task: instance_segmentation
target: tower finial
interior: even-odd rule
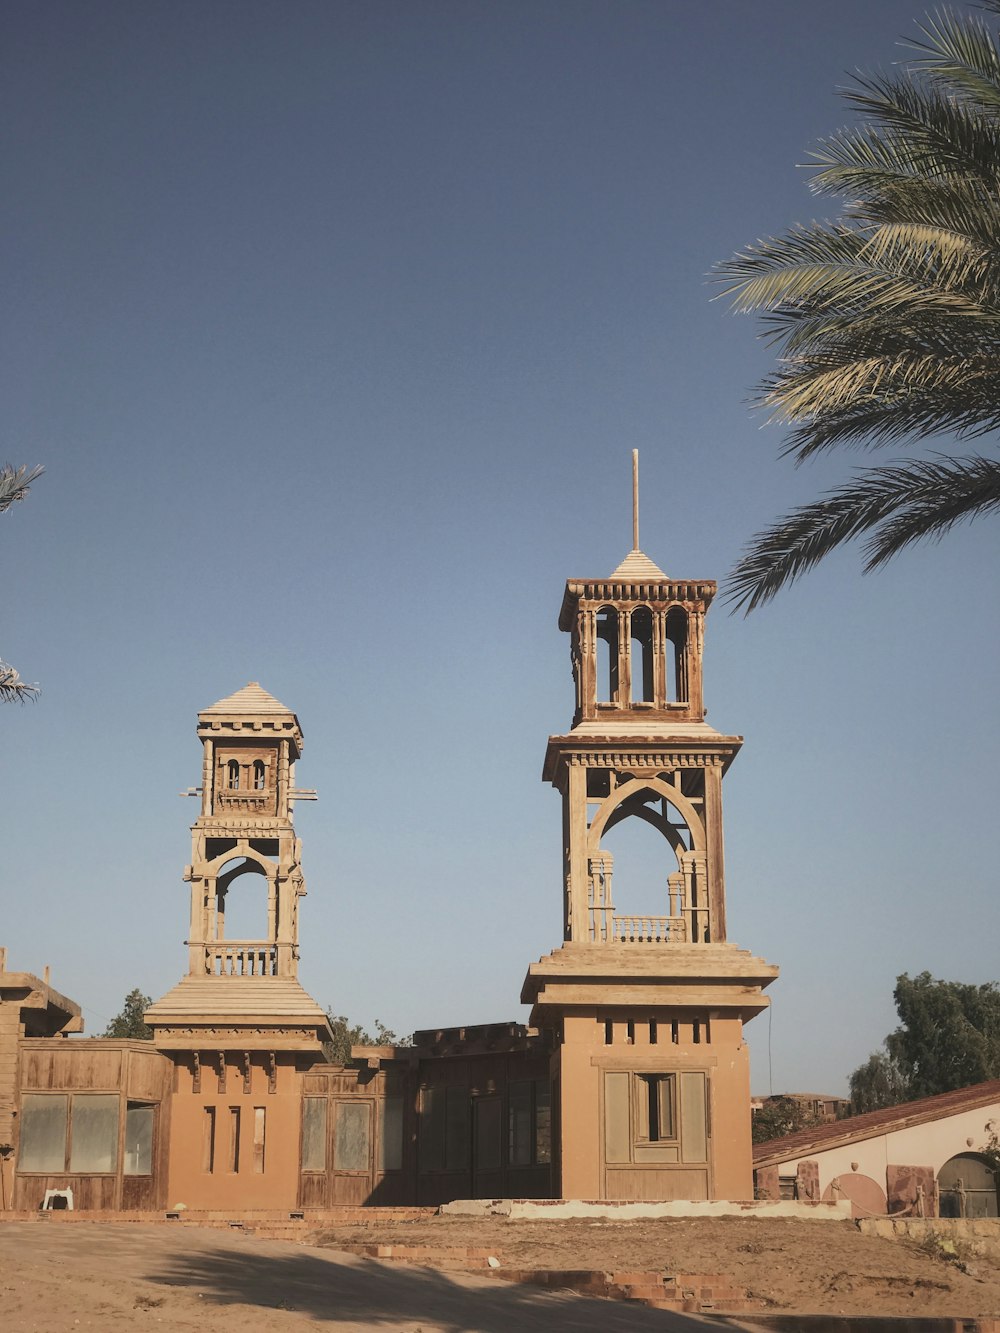
[[[633,550],[639,550],[639,493],[638,470],[638,449],[632,449],[632,479],[633,501]]]

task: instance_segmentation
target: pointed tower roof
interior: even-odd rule
[[[202,711],[201,716],[212,715],[268,715],[281,714],[294,716],[291,709],[283,704],[256,682],[250,682],[246,686]]]
[[[611,574],[611,581],[638,582],[658,581],[667,582],[669,577],[647,556],[639,548],[634,548]]]

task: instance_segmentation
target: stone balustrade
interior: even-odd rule
[[[209,975],[232,976],[277,976],[277,946],[253,941],[228,941],[206,947],[206,971]]]

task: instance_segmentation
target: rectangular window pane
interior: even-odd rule
[[[95,1095],[78,1095],[73,1098],[71,1121],[71,1150],[69,1171],[76,1173],[110,1173],[115,1171],[117,1162],[119,1099],[117,1094]]]
[[[265,1132],[265,1107],[254,1107],[253,1167],[254,1172],[259,1174],[264,1172]]]
[[[530,1165],[532,1160],[532,1130],[531,1097],[532,1085],[527,1082],[514,1082],[509,1085],[508,1100],[508,1163],[512,1166],[521,1166]]]
[[[551,1096],[549,1084],[544,1081],[535,1081],[535,1162],[540,1165],[551,1164]]]
[[[444,1088],[422,1088],[420,1094],[418,1125],[419,1171],[424,1172],[441,1171],[444,1166],[445,1092]]]
[[[339,1102],[337,1108],[334,1155],[334,1167],[338,1170],[367,1170],[369,1165],[370,1131],[370,1109],[367,1103]]]
[[[154,1117],[155,1111],[153,1106],[133,1103],[128,1103],[126,1113],[126,1126],[124,1175],[150,1175],[152,1171],[152,1150]]]
[[[301,1167],[302,1171],[324,1171],[326,1167],[327,1105],[326,1098],[306,1097],[303,1102],[302,1160]]]
[[[445,1164],[445,1170],[467,1170],[469,1165],[469,1121],[470,1115],[468,1090],[464,1087],[449,1087],[446,1091]]]
[[[670,1140],[675,1139],[673,1102],[674,1086],[674,1080],[672,1076],[662,1076],[657,1081],[657,1136],[659,1140]]]
[[[379,1157],[378,1168],[381,1172],[402,1169],[403,1146],[403,1099],[399,1096],[386,1097],[383,1104],[381,1126],[382,1131],[379,1143]]]
[[[476,1169],[481,1170],[491,1170],[499,1168],[501,1164],[501,1103],[498,1097],[480,1098],[475,1102],[476,1120]]]
[[[26,1094],[22,1100],[20,1125],[19,1170],[26,1172],[61,1172],[66,1169],[67,1097],[61,1094]]]

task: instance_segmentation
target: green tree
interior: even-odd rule
[[[357,1045],[385,1045],[408,1046],[411,1040],[409,1037],[399,1038],[395,1032],[376,1019],[376,1030],[373,1037],[361,1024],[351,1024],[347,1016],[334,1014],[332,1008],[328,1006],[327,1013],[333,1033],[331,1056],[333,1062],[347,1066],[352,1064],[351,1047]]]
[[[978,985],[938,980],[926,971],[911,979],[906,973],[897,978],[894,997],[901,1024],[886,1037],[882,1052],[876,1052],[851,1075],[852,1109],[858,1112],[957,1089],[1000,1076],[1000,988],[994,982]]]
[[[773,1097],[765,1101],[760,1110],[755,1111],[752,1117],[752,1139],[754,1143],[759,1143],[790,1134],[802,1129],[817,1125],[821,1122],[800,1103],[789,1097]]]
[[[747,248],[715,270],[739,312],[763,311],[762,336],[778,349],[777,368],[758,390],[758,402],[793,429],[783,453],[798,462],[839,446],[874,448],[939,434],[963,440],[994,436],[1000,423],[1000,47],[993,19],[939,12],[921,28],[912,60],[891,74],[859,79],[844,95],[864,121],[821,142],[814,152],[813,192],[845,200],[838,220],[801,226]],[[864,572],[874,570],[915,540],[940,537],[956,523],[1000,508],[1000,461],[976,452],[957,456],[950,442],[945,452],[858,470],[849,482],[783,517],[752,538],[730,578],[729,599],[750,612],[842,544],[865,533]],[[982,8],[1000,14],[1000,0],[983,0]]]
[[[849,1082],[850,1088],[851,1112],[857,1114],[874,1111],[906,1101],[910,1098],[909,1086],[905,1074],[884,1047],[870,1055],[868,1059],[851,1074]]]
[[[5,464],[0,467],[0,513],[5,512],[15,503],[24,499],[32,482],[44,471],[41,466],[30,469],[24,467],[16,468],[9,464]],[[0,702],[24,701],[37,695],[38,687],[22,681],[18,673],[12,666],[0,660]]]
[[[123,1038],[138,1040],[152,1040],[153,1032],[144,1022],[144,1012],[152,1003],[152,999],[137,988],[129,992],[125,998],[123,1008],[110,1022],[102,1035],[106,1037]]]

